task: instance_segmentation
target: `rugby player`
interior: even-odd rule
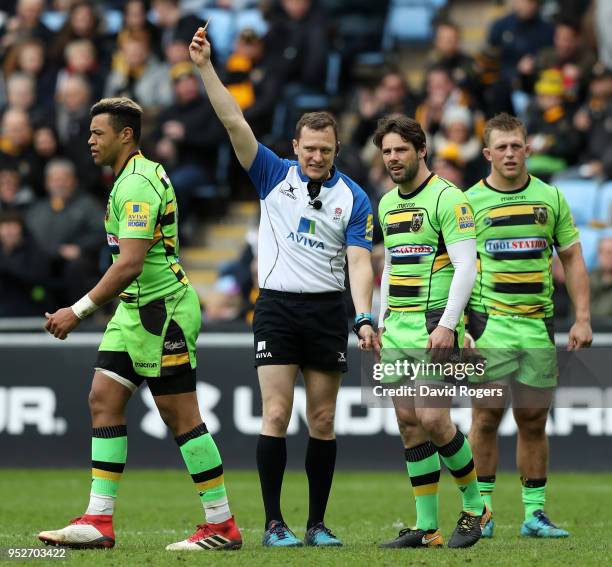
[[[545,428],[550,405],[557,381],[556,355],[554,341],[551,261],[554,247],[559,255],[566,277],[566,284],[575,310],[576,320],[569,333],[568,350],[575,350],[590,346],[592,339],[589,306],[589,281],[579,239],[567,202],[559,190],[528,173],[527,162],[530,151],[525,127],[516,117],[503,113],[489,120],[485,126],[483,154],[491,165],[490,175],[466,191],[475,215],[478,256],[478,274],[469,305],[469,332],[465,346],[475,346],[488,363],[484,377],[472,376],[469,380],[490,385],[497,382],[509,389],[518,432],[516,460],[521,477],[524,520],[520,532],[524,536],[555,538],[568,536],[569,532],[554,525],[545,513],[545,503],[548,460],[548,444]],[[472,424],[469,436],[478,473],[479,486],[487,505],[491,508],[498,460],[497,431],[504,412],[505,400],[472,398]],[[493,537],[494,522],[491,517],[484,529],[484,537]]]
[[[146,380],[161,416],[172,432],[201,499],[206,519],[188,539],[166,546],[172,550],[238,549],[243,541],[229,508],[219,452],[201,417],[196,396],[196,342],[202,322],[199,299],[178,261],[178,214],[174,190],[162,166],[144,157],[139,148],[142,108],[128,98],[102,99],[92,107],[89,144],[94,162],[100,166],[111,166],[115,175],[104,222],[113,263],[95,287],[74,305],[47,315],[46,331],[62,340],[99,307],[118,297],[120,302],[100,344],[89,400],[92,419],[92,481],[89,505],[84,513],[62,529],[40,532],[39,539],[48,544],[80,548],[108,548],[114,546],[113,515],[118,488],[127,457],[126,405],[141,384]]]
[[[474,223],[471,209],[463,193],[449,182],[430,172],[426,164],[427,151],[425,133],[415,120],[399,114],[382,118],[374,135],[374,143],[381,151],[388,173],[397,186],[382,198],[379,205],[379,217],[384,236],[385,262],[381,286],[381,308],[379,326],[382,344],[381,358],[383,362],[394,362],[404,349],[430,351],[441,360],[463,342],[463,312],[469,298],[476,273],[476,252]],[[427,401],[395,397],[394,402],[397,419],[404,446],[408,472],[416,502],[417,516],[416,527],[402,530],[397,538],[380,546],[387,548],[443,546],[438,520],[438,487],[441,459],[454,477],[462,496],[463,509],[456,527],[448,543],[448,547],[468,547],[475,544],[481,536],[481,525],[488,521],[488,513],[479,492],[469,442],[451,421],[449,403],[436,407]]]

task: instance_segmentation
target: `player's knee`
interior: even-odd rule
[[[285,435],[291,415],[291,410],[283,406],[272,406],[264,409],[262,423],[264,431],[282,435]]]
[[[333,435],[334,430],[335,412],[335,407],[323,407],[308,413],[308,423],[311,435],[312,435],[318,438],[323,438],[330,435]]]
[[[485,435],[494,435],[496,434],[503,415],[503,410],[498,411],[490,410],[482,411],[473,412],[472,419],[472,430]]]
[[[402,439],[409,440],[414,437],[417,430],[420,429],[414,411],[406,410],[406,411],[396,408],[396,414],[399,431]]]
[[[95,418],[109,414],[120,413],[119,408],[117,408],[112,399],[102,388],[91,388],[88,398],[88,402],[91,415],[95,420]]]
[[[422,428],[431,437],[435,438],[444,437],[449,428],[453,425],[449,417],[444,416],[436,412],[426,412],[419,415],[419,421]]]
[[[523,411],[515,414],[518,429],[520,434],[524,436],[537,437],[545,435],[545,430],[548,412],[545,410],[535,409],[530,411]]]

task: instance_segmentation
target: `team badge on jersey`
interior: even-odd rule
[[[391,211],[387,217],[385,230],[387,235],[402,234],[400,233],[418,232],[422,230],[424,222],[424,213],[422,209],[404,210],[398,209],[400,210]]]
[[[467,204],[463,204],[454,206],[455,214],[457,222],[457,227],[459,232],[469,232],[474,230],[475,225],[473,213],[471,207]]]
[[[423,220],[424,216],[423,213],[414,213],[412,218],[411,229],[412,232],[419,232],[421,229],[423,225]]]
[[[536,225],[537,224],[546,224],[548,219],[548,212],[546,207],[534,207],[533,210]]]
[[[141,202],[129,202],[125,204],[126,222],[126,229],[131,230],[140,231],[149,229],[150,221],[150,207],[149,203]]]

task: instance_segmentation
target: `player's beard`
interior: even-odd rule
[[[418,160],[411,162],[402,164],[404,168],[403,171],[399,172],[395,174],[388,168],[388,172],[393,182],[397,184],[401,184],[405,183],[410,182],[415,178],[418,173],[419,169],[419,164]]]

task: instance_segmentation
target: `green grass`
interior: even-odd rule
[[[141,471],[128,469],[121,484],[115,522],[117,546],[109,551],[71,551],[67,564],[79,565],[133,566],[201,564],[206,565],[291,566],[432,565],[441,566],[476,565],[515,566],[570,565],[577,566],[609,564],[610,508],[612,501],[612,474],[553,474],[549,484],[548,513],[554,521],[571,532],[570,539],[553,541],[519,538],[518,532],[522,518],[518,475],[499,474],[494,498],[497,537],[492,540],[483,540],[471,549],[378,550],[377,543],[394,537],[400,528],[414,522],[414,506],[407,477],[393,473],[336,473],[326,522],[345,543],[342,549],[319,549],[305,548],[285,550],[263,549],[260,544],[263,520],[258,480],[254,472],[227,471],[226,476],[232,509],[243,532],[244,547],[236,552],[169,553],[163,549],[167,543],[183,539],[203,517],[200,505],[188,475],[180,471]],[[86,471],[62,470],[0,470],[0,547],[38,546],[37,532],[43,529],[58,529],[85,509],[90,479]],[[299,536],[303,535],[307,511],[307,487],[304,473],[286,473],[283,495],[283,508],[286,520]],[[460,506],[459,494],[446,473],[441,483],[441,528],[447,540],[454,526]]]

